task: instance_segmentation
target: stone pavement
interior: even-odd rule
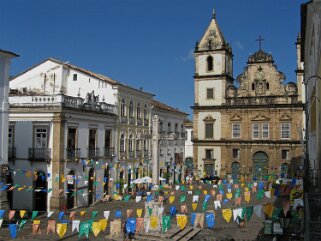
[[[245,223],[245,228],[239,229],[237,223],[232,221],[228,223],[224,220],[220,208],[215,213],[215,225],[213,229],[206,228],[191,240],[202,240],[225,241],[233,238],[237,241],[247,241],[258,240],[257,238],[263,229],[263,220],[253,215],[250,221]],[[90,219],[92,211],[98,211],[95,221],[103,218],[103,211],[110,211],[109,221],[113,219],[115,210],[122,210],[122,220],[126,221],[126,213],[127,209],[133,209],[132,217],[136,217],[136,209],[141,208],[144,210],[144,202],[136,203],[134,199],[132,199],[127,202],[121,201],[113,201],[102,203],[98,203],[90,207],[80,208],[76,210],[75,220],[79,219],[84,221]],[[47,236],[47,217],[45,216],[40,217],[41,223],[41,235],[32,235],[31,230],[31,223],[29,220],[25,227],[20,231],[18,233],[16,240],[59,240],[59,235],[51,233]],[[165,208],[165,212],[168,216],[170,207],[174,205],[177,207],[178,214],[180,205],[179,201],[182,194],[186,194],[186,200],[184,204],[187,204],[189,215],[192,211],[191,205],[192,203],[192,195],[188,195],[186,192],[176,191],[175,194],[176,198],[172,204],[166,203]],[[251,206],[276,201],[273,198],[269,199],[264,197],[262,201],[257,201],[255,194],[251,194],[251,201],[249,204],[242,202],[242,206]],[[88,239],[82,237],[81,240],[94,240],[97,241],[102,240],[106,241],[105,237],[109,232],[109,222],[108,223],[107,230],[96,237],[91,233]],[[74,234],[71,233],[71,222],[68,226],[66,234],[61,240],[79,240],[78,233],[74,232]],[[6,228],[0,228],[0,241],[5,240],[10,240],[9,230]],[[201,192],[199,199],[198,206],[195,212],[202,212],[202,205],[205,195]],[[207,211],[214,210],[213,196],[211,197],[208,203]],[[234,208],[234,201],[230,201],[229,203],[223,206],[223,208]],[[171,228],[176,227],[176,218],[172,218],[171,223]],[[204,185],[204,189],[210,190],[213,187],[209,185]],[[263,237],[260,240],[272,240],[272,237]],[[85,215],[82,218],[79,213],[81,211],[86,211]],[[52,217],[52,218],[57,220],[57,215]],[[190,217],[188,217],[188,226],[190,221]],[[198,187],[194,184],[194,190]],[[185,189],[188,190],[188,185]],[[243,196],[241,201],[244,201]]]

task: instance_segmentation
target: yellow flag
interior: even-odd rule
[[[174,202],[175,198],[175,196],[170,196],[169,198],[169,202],[170,204]]]
[[[168,191],[164,191],[164,194],[167,195],[168,193]]]
[[[274,207],[273,207],[272,203],[269,203],[264,205],[264,209],[263,211],[270,219],[272,216]]]
[[[152,216],[150,219],[150,225],[152,229],[156,229],[158,224],[158,217],[156,216]]]
[[[207,195],[208,191],[207,193],[207,190],[203,190],[204,195]]]
[[[245,187],[245,192],[248,192],[249,190],[249,188],[247,187]]]
[[[230,209],[222,209],[222,214],[224,219],[228,222],[230,222],[230,220],[232,216],[232,210]]]
[[[86,212],[87,211],[81,211],[80,214],[82,216],[84,216]]]
[[[140,209],[138,209],[137,208],[136,213],[139,218],[142,216],[142,211],[144,210]]]
[[[107,227],[107,219],[101,219],[99,220],[101,231],[105,231]]]
[[[21,210],[20,213],[20,217],[23,218],[26,212],[26,210]]]
[[[65,223],[57,223],[57,232],[60,238],[61,239],[65,234],[67,230],[67,224]]]
[[[176,215],[177,221],[177,226],[181,228],[179,229],[184,229],[187,223],[187,216],[185,215]]]
[[[93,222],[92,225],[92,231],[95,236],[96,238],[101,230],[101,223],[99,222]]]
[[[232,199],[232,193],[226,193],[227,200],[228,199]]]
[[[192,206],[193,211],[195,211],[197,207],[197,203],[193,203]]]
[[[241,183],[241,187],[244,187],[245,184],[243,183]]]
[[[191,190],[193,190],[193,185],[190,185],[189,188]]]
[[[33,220],[33,224],[38,225],[40,224],[40,220]]]
[[[244,193],[245,200],[248,204],[250,201],[250,193],[251,192],[247,191],[245,192]]]
[[[270,190],[271,197],[273,197],[275,192],[275,190],[276,189],[272,188]]]
[[[19,189],[18,187],[18,191],[20,191],[24,189],[24,187],[20,187]]]

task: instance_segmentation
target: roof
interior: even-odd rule
[[[163,103],[156,100],[152,100],[152,105],[155,107],[165,110],[172,112],[181,114],[188,115],[187,113],[183,112],[176,108],[174,108]]]
[[[3,54],[11,55],[11,57],[19,57],[19,55],[10,51],[5,50],[1,49],[0,48],[0,53],[5,53]]]

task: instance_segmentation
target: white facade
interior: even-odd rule
[[[166,173],[172,172],[174,174],[170,177],[167,177],[171,180],[175,181],[179,180],[183,180],[185,173],[184,163],[185,157],[185,129],[184,122],[187,115],[184,113],[157,101],[153,101],[152,116],[157,115],[159,118],[159,134],[164,135],[171,133],[175,133],[176,137],[175,141],[168,141],[164,139],[159,141],[159,159],[160,175],[166,179]]]
[[[193,123],[189,121],[186,120],[185,123],[185,149],[185,155],[184,153],[185,159],[185,167],[188,173],[191,174],[192,174],[194,170],[193,157]]]

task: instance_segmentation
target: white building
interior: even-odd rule
[[[160,120],[159,127],[159,131],[161,135],[163,135],[171,133],[175,133],[176,137],[175,141],[159,140],[159,158],[160,176],[174,181],[178,181],[183,180],[185,174],[184,161],[185,137],[185,132],[184,121],[187,115],[186,113],[155,100],[152,100],[152,116],[157,115]]]
[[[190,120],[186,119],[184,123],[185,129],[185,167],[188,174],[192,174],[194,172],[193,155],[193,124]]]
[[[18,56],[17,54],[4,50],[0,50],[0,134],[0,182],[5,183],[5,170],[7,170],[8,158],[8,130],[9,110],[8,97],[9,89],[9,85],[8,81],[9,77],[9,72],[11,59]],[[0,194],[0,209],[5,209],[7,205],[6,198],[6,192],[2,191]]]

